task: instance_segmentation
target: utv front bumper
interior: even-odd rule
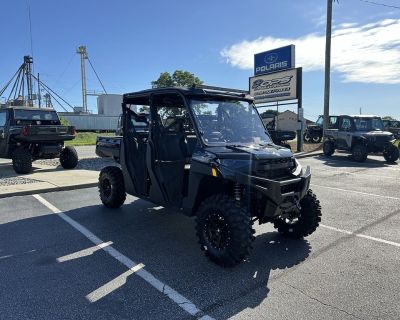
[[[278,180],[280,179],[274,180],[256,176],[249,175],[238,172],[235,173],[235,178],[236,182],[255,192],[259,193],[267,199],[264,212],[264,218],[270,218],[281,215],[283,208],[289,208],[292,206],[298,206],[300,200],[306,195],[310,185],[311,175],[311,170],[308,165],[306,169],[302,169],[298,176],[294,176],[293,178]]]

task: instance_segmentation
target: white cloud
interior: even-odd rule
[[[341,74],[345,82],[357,82],[391,84],[400,83],[400,19],[387,19],[364,25],[358,25],[353,23],[341,24],[334,29],[332,36],[332,70]],[[303,71],[324,70],[325,35],[314,33],[295,39],[275,38],[270,36],[257,38],[251,41],[243,41],[224,49],[220,53],[230,65],[242,69],[253,69],[253,54],[289,44],[296,44],[296,66],[303,66]]]

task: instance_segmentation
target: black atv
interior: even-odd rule
[[[337,150],[351,151],[353,159],[358,162],[362,162],[366,160],[369,153],[381,153],[386,161],[390,163],[396,162],[399,157],[399,150],[394,144],[395,140],[392,133],[384,131],[384,126],[380,117],[376,116],[357,115],[353,116],[343,115],[337,117],[336,124],[325,131],[325,140],[323,146],[323,151],[325,155],[330,156]]]
[[[253,104],[253,100],[245,91],[202,86],[194,86],[190,88],[158,88],[123,95],[122,137],[99,137],[96,146],[96,153],[101,156],[112,157],[120,163],[121,169],[115,166],[107,167],[102,170],[99,177],[100,199],[107,208],[118,208],[123,204],[127,193],[163,206],[181,211],[190,216],[196,216],[196,230],[201,248],[212,261],[225,267],[234,266],[246,258],[250,253],[255,232],[252,226],[255,221],[262,223],[272,222],[279,232],[291,238],[301,238],[309,235],[315,231],[321,219],[321,209],[319,201],[309,188],[311,175],[309,167],[303,169],[290,150],[273,144]],[[131,110],[137,105],[149,106],[150,117],[140,115]],[[149,127],[148,131],[136,130],[138,122],[144,122],[143,127]]]
[[[77,151],[71,146],[64,147],[64,142],[75,138],[75,128],[71,126],[65,126],[61,125],[60,120],[55,110],[51,109],[43,109],[28,107],[6,107],[0,109],[0,158],[11,158],[13,163],[13,167],[16,173],[25,174],[32,171],[32,161],[39,159],[50,159],[59,157],[61,165],[66,169],[71,169],[77,166],[78,160]]]

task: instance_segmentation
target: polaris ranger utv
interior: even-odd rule
[[[123,128],[121,137],[99,137],[96,146],[96,154],[118,159],[121,169],[115,166],[106,167],[101,172],[99,178],[100,199],[107,208],[118,208],[123,204],[127,193],[165,207],[178,210],[190,216],[196,216],[196,230],[201,248],[214,263],[227,267],[236,265],[249,255],[254,237],[253,222],[265,223],[272,222],[278,231],[289,237],[300,238],[310,235],[318,227],[321,217],[320,203],[309,188],[311,175],[309,167],[303,169],[289,149],[273,144],[250,97],[245,91],[202,86],[194,86],[189,88],[160,88],[125,94],[122,105],[122,118]],[[137,106],[149,106],[150,113],[149,118],[131,111]],[[131,120],[143,122],[149,126],[149,131],[137,131]]]
[[[64,141],[75,139],[75,128],[71,126],[65,126],[61,125],[60,120],[55,110],[51,109],[43,109],[28,107],[17,107],[8,107],[0,108],[0,157],[12,159],[14,169],[16,173],[22,174],[26,174],[32,171],[32,161],[39,159],[50,159],[59,157],[61,165],[66,169],[71,169],[77,166],[78,161],[78,157],[75,149],[70,146],[64,147]]]
[[[384,131],[384,126],[381,118],[377,116],[359,115],[351,116],[347,115],[337,116],[335,124],[329,127],[324,134],[325,138],[323,146],[323,151],[326,156],[331,156],[337,150],[342,150],[351,152],[354,161],[361,162],[365,161],[370,153],[382,153],[385,160],[390,163],[396,162],[399,157],[399,149],[394,145],[395,139],[393,133]]]

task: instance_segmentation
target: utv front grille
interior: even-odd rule
[[[261,160],[256,163],[255,170],[255,175],[258,176],[270,179],[282,178],[290,175],[295,166],[295,162],[294,158],[279,158],[277,159],[273,159]]]

